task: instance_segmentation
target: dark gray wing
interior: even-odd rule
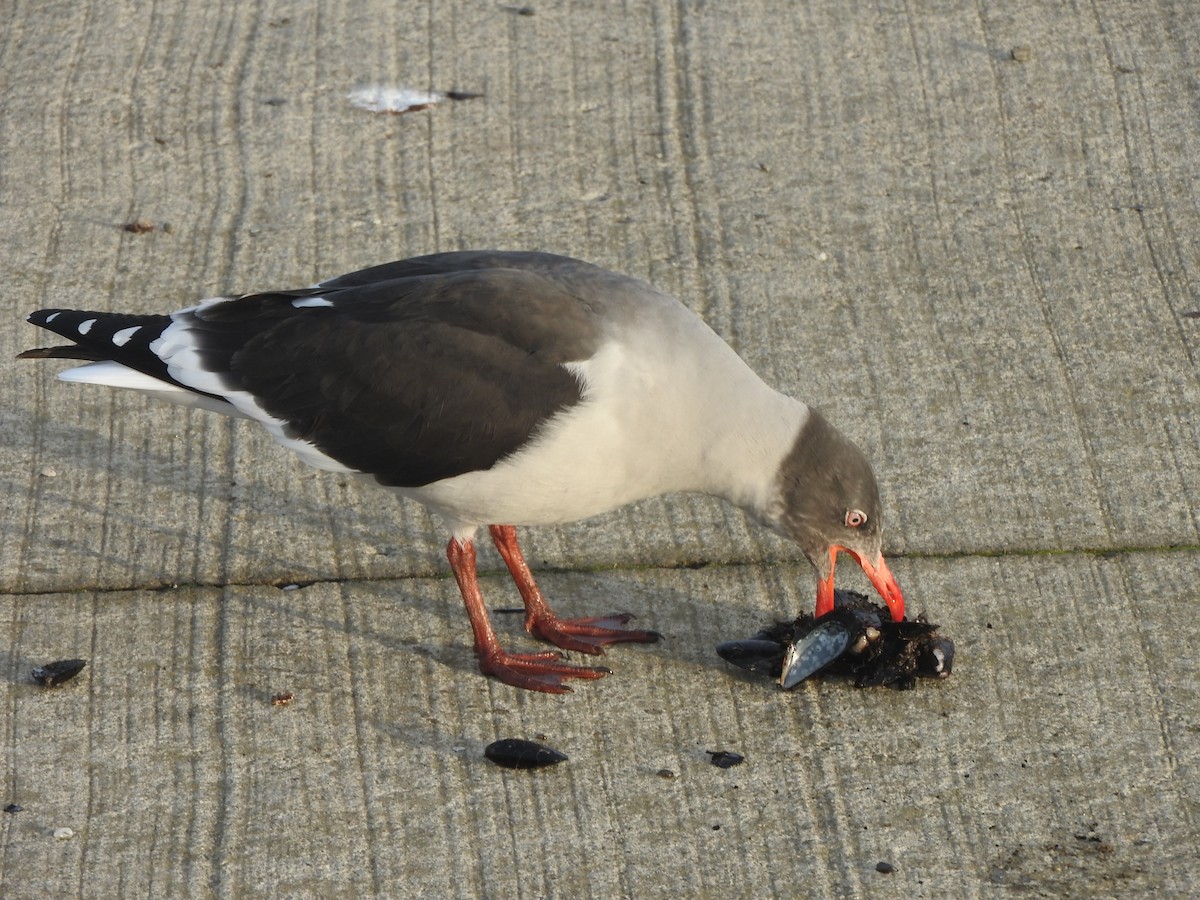
[[[206,371],[217,373],[229,391],[247,391],[269,415],[286,423],[287,434],[311,442],[325,454],[388,485],[412,487],[491,466],[529,441],[537,428],[556,413],[581,401],[581,385],[562,364],[589,358],[600,345],[599,329],[584,305],[557,282],[531,271],[507,268],[472,268],[381,279],[347,277],[304,291],[252,295],[195,310],[186,324]],[[404,262],[390,265],[389,275],[406,271]]]
[[[580,260],[547,253],[527,251],[475,250],[471,251],[454,251],[408,258],[377,265],[331,278],[320,283],[317,288],[324,291],[356,287],[417,277],[459,274],[490,269],[514,269],[544,275],[562,284],[625,278]]]
[[[373,475],[383,484],[412,487],[491,466],[529,441],[542,422],[581,400],[581,386],[562,364],[589,358],[599,348],[598,297],[634,282],[579,261],[548,254],[477,251],[439,254],[394,262],[337,277],[313,288],[255,294],[206,304],[165,317],[68,310],[41,310],[29,320],[76,342],[71,346],[26,351],[21,357],[110,360],[194,392],[220,398],[224,393],[245,392],[291,436],[308,441],[343,465]]]

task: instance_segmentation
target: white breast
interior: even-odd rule
[[[590,360],[568,365],[584,386],[584,401],[550,420],[523,449],[487,470],[469,473],[419,488],[396,489],[401,494],[430,506],[461,537],[469,537],[480,524],[553,524],[586,518],[643,498],[676,491],[703,491],[721,496],[754,512],[768,503],[775,475],[807,415],[807,407],[766,386],[727,345],[697,318],[675,303],[648,311],[653,321],[638,321],[615,333]]]

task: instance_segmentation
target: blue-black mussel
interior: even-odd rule
[[[63,659],[33,668],[32,673],[33,680],[44,687],[55,687],[63,684],[78,675],[86,665],[86,661],[82,659]]]
[[[819,619],[805,613],[791,623],[776,623],[748,639],[724,642],[716,650],[724,660],[752,672],[777,679],[786,690],[819,673],[851,676],[858,687],[889,685],[904,689],[914,687],[917,678],[943,679],[951,673],[954,655],[954,642],[937,634],[938,626],[927,621],[923,613],[914,620],[892,621],[886,608],[872,603],[865,595],[852,591],[835,590],[835,609]]]
[[[494,741],[486,747],[484,753],[489,760],[502,767],[520,769],[536,769],[567,761],[568,757],[558,750],[529,740],[513,738],[508,738]]]

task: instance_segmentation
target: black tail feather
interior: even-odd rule
[[[76,345],[66,346],[35,348],[17,354],[16,359],[66,359],[86,361],[97,361],[108,360],[112,358],[112,353],[104,353],[97,350]]]

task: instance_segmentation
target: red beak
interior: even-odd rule
[[[894,621],[903,621],[905,616],[905,602],[900,589],[881,555],[876,566],[857,553],[846,548],[835,545],[830,548],[830,563],[828,576],[820,579],[818,587],[815,615],[818,619],[834,609],[834,576],[838,551],[846,550],[862,568],[887,605]]]

